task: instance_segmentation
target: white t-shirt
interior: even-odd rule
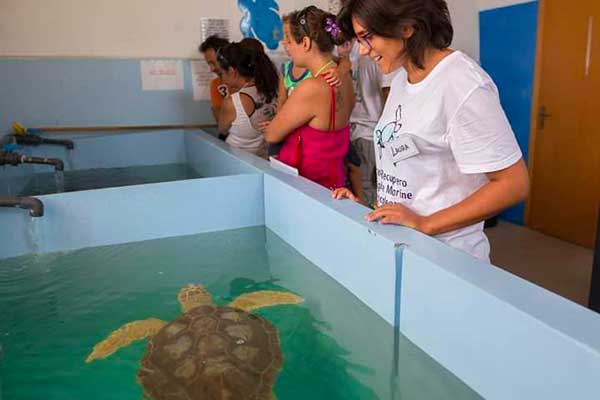
[[[390,94],[374,133],[377,169],[377,195],[379,204],[401,203],[420,215],[426,216],[459,203],[488,182],[485,173],[500,170],[511,166],[521,159],[522,155],[513,132],[500,104],[497,88],[485,71],[465,54],[455,51],[440,62],[424,80],[416,84],[409,84],[405,70],[398,73],[392,83]],[[436,236],[440,240],[483,260],[489,261],[489,243],[483,231],[483,222]]]
[[[395,72],[389,74],[383,75],[375,61],[369,57],[364,56],[360,56],[358,42],[355,42],[350,54],[350,59],[352,70],[352,77],[354,88],[356,102],[350,118],[353,129],[351,139],[354,140],[361,138],[372,140],[373,136],[373,131],[382,112],[384,105],[381,88],[386,87],[390,87],[394,76]]]

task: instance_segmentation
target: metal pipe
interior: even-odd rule
[[[40,217],[44,215],[44,208],[43,203],[39,199],[32,197],[0,197],[0,207],[14,207],[29,210],[29,215],[32,217]]]
[[[38,164],[53,165],[56,171],[64,171],[64,164],[62,160],[53,158],[32,157],[21,155],[20,153],[12,152],[6,152],[0,151],[0,166],[7,164],[15,166],[26,163],[31,164]]]
[[[25,145],[30,145],[37,146],[43,144],[57,145],[64,146],[68,149],[73,149],[74,145],[73,141],[65,139],[52,139],[46,138],[36,135],[30,134],[32,135],[11,135],[18,144]]]
[[[34,164],[38,164],[53,165],[56,171],[64,171],[64,164],[62,160],[58,159],[51,158],[33,157],[22,156],[21,161],[23,163]]]

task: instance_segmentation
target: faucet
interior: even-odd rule
[[[15,207],[29,210],[29,215],[32,217],[40,217],[44,215],[44,208],[43,204],[39,199],[32,197],[0,197],[0,207]]]
[[[31,164],[40,164],[53,165],[56,171],[64,171],[64,164],[62,160],[58,159],[51,158],[33,157],[26,156],[19,153],[13,152],[7,152],[0,149],[0,166],[8,164],[9,165],[17,166],[17,165],[26,163]]]
[[[42,144],[46,144],[61,145],[66,147],[69,149],[73,149],[75,144],[70,140],[65,140],[49,139],[41,137],[40,135],[42,132],[40,129],[26,128],[21,124],[17,121],[15,121],[12,126],[14,133],[8,136],[12,138],[13,143],[28,145],[32,145],[36,146]]]
[[[44,138],[36,134],[28,134],[24,135],[18,134],[9,135],[12,139],[12,140],[18,144],[25,145],[30,145],[37,146],[41,144],[45,144],[58,145],[64,146],[68,149],[73,149],[74,145],[73,141],[65,139],[54,139]]]

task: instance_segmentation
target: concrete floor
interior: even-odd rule
[[[491,257],[492,263],[512,273],[582,305],[587,306],[588,302],[593,258],[593,250],[575,245],[543,234],[530,229],[499,220],[498,226],[486,230],[491,246]]]

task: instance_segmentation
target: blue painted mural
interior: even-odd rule
[[[259,40],[265,44],[267,48],[273,50],[277,48],[283,36],[282,23],[279,13],[279,4],[274,0],[238,0],[238,8],[242,11],[243,16],[240,22],[240,30],[244,37],[254,38]]]

